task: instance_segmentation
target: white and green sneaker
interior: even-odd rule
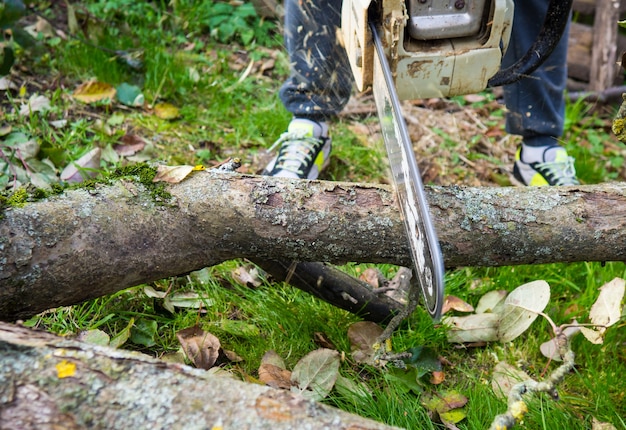
[[[563,148],[557,145],[550,145],[542,149],[540,161],[530,162],[525,162],[524,157],[523,148],[521,147],[517,150],[513,173],[516,179],[526,185],[533,186],[546,186],[579,185],[574,165],[574,158],[568,155],[567,151]]]
[[[263,172],[264,175],[292,178],[309,179],[317,179],[321,170],[327,165],[331,149],[331,139],[328,132],[328,125],[324,122],[316,122],[312,120],[300,118],[294,118],[289,125],[287,131],[283,133],[270,149],[270,151],[280,145],[277,156],[267,165]]]

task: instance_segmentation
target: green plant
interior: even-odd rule
[[[4,32],[5,40],[0,44],[2,60],[0,64],[0,77],[8,74],[15,61],[16,55],[15,51],[18,45],[24,48],[30,48],[34,46],[36,42],[34,38],[26,31],[21,27],[17,25],[19,20],[26,14],[26,7],[21,0],[5,0],[0,3],[0,29]],[[7,39],[7,35],[11,37]]]

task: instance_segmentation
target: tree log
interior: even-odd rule
[[[0,428],[25,430],[54,429],[203,429],[352,429],[391,430],[395,428],[307,400],[294,393],[251,383],[178,364],[169,364],[143,354],[87,344],[5,323],[0,323]]]
[[[301,181],[211,171],[201,172],[181,183],[169,186],[171,201],[159,202],[137,181],[124,180],[90,189],[71,190],[45,200],[6,209],[0,215],[0,319],[11,320],[28,317],[51,307],[73,304],[139,284],[185,273],[235,258],[283,261],[323,261],[336,264],[350,261],[410,265],[407,242],[394,194],[389,186],[319,181]],[[446,266],[486,266],[585,261],[624,261],[626,252],[626,185],[617,183],[592,186],[498,188],[426,187]]]

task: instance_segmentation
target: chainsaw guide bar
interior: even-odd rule
[[[431,218],[425,192],[407,128],[401,109],[393,78],[380,36],[375,25],[369,23],[375,48],[372,86],[383,136],[389,159],[393,179],[405,225],[405,229],[409,241],[413,266],[413,276],[411,281],[421,292],[425,307],[434,320],[438,320],[441,316],[444,287],[444,270],[443,259],[438,240]]]

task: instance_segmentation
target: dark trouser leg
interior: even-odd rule
[[[348,102],[352,87],[352,74],[344,48],[337,41],[336,34],[341,22],[341,0],[285,0],[285,44],[291,61],[291,75],[280,90],[280,97],[287,110],[297,116],[320,120],[336,115]]]
[[[506,128],[507,132],[523,136],[525,144],[536,145],[555,144],[555,139],[562,135],[563,130],[565,102],[563,94],[566,87],[567,71],[567,43],[569,28],[569,24],[559,44],[547,60],[531,75],[514,84],[504,87],[505,102],[508,109]],[[534,41],[541,28],[547,10],[548,0],[516,0],[515,5],[515,15],[510,44],[503,62],[503,67],[507,67],[524,54]]]

